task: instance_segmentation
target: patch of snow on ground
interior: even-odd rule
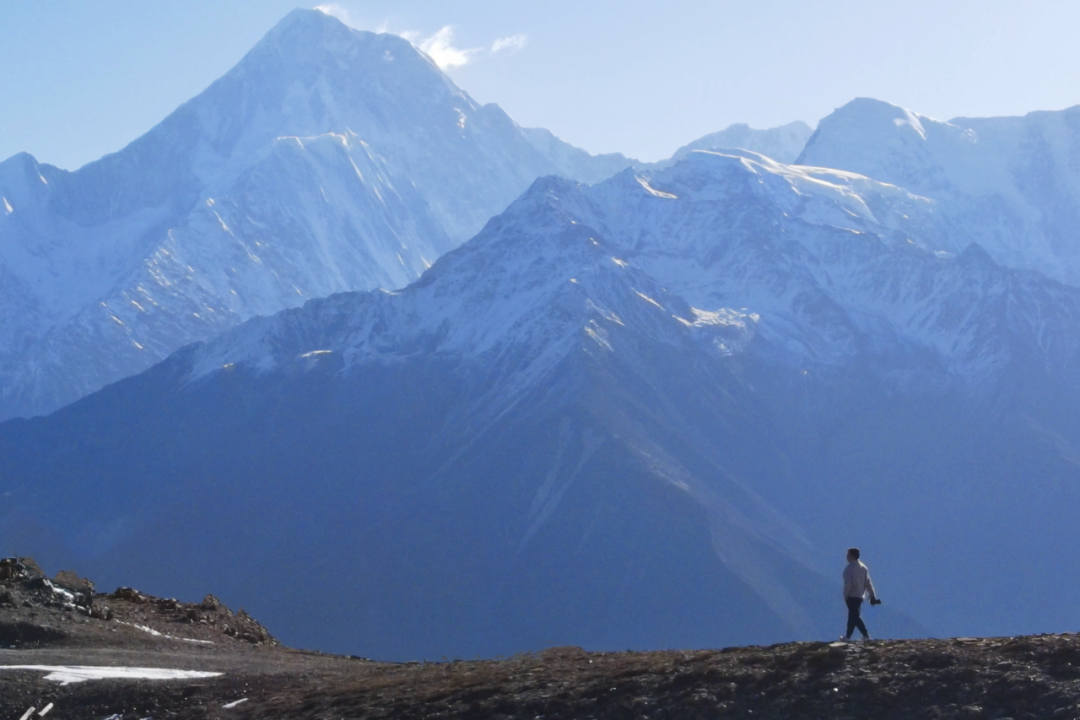
[[[46,587],[53,593],[62,597],[65,602],[71,604],[76,600],[75,596],[70,592],[54,584],[47,579],[42,580]]]
[[[49,673],[43,679],[59,682],[62,685],[100,679],[162,680],[199,679],[220,676],[221,672],[211,672],[153,668],[88,666],[16,665],[0,666],[0,670],[29,670]]]

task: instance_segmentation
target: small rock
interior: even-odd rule
[[[59,584],[69,589],[85,593],[94,593],[94,584],[89,580],[78,576],[75,572],[67,570],[62,570],[56,574],[54,581]]]
[[[145,596],[135,589],[127,587],[119,587],[112,595],[118,599],[127,600],[132,602],[141,603],[145,603],[149,600]]]
[[[220,600],[211,594],[208,594],[202,601],[199,607],[205,611],[215,611],[221,609],[223,606]]]

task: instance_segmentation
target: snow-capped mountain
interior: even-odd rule
[[[651,283],[694,308],[673,320],[700,326],[733,324],[746,333],[743,344],[759,334],[772,358],[797,367],[844,365],[861,352],[860,338],[872,336],[886,358],[894,346],[918,347],[930,352],[942,374],[963,382],[981,382],[1009,363],[1009,348],[998,343],[999,322],[1036,347],[1039,335],[1058,338],[1038,355],[1057,377],[1080,377],[1071,362],[1080,354],[1080,337],[1071,332],[1079,317],[1073,306],[1076,292],[1036,274],[1010,271],[995,264],[977,244],[956,257],[920,249],[934,228],[935,203],[904,190],[850,173],[782,164],[755,153],[721,153],[696,151],[673,171],[627,171],[595,187],[547,178],[463,250],[450,256],[403,296],[421,299],[438,278],[467,276],[471,288],[451,294],[462,299],[475,292],[466,312],[442,298],[409,310],[399,329],[415,344],[428,335],[440,335],[439,350],[482,352],[509,336],[520,312],[532,319],[534,297],[512,307],[489,298],[521,296],[514,288],[540,286],[552,294],[571,270],[537,267],[536,255],[550,262],[580,264],[580,258],[535,248],[555,233],[551,221],[581,224],[605,238],[615,265],[639,272]],[[511,245],[529,267],[504,276],[505,266],[456,270],[463,257],[491,259],[482,250],[499,227],[509,223],[532,239],[526,249]],[[213,357],[209,367],[242,360],[265,368],[271,357]],[[551,188],[539,197],[556,204],[562,215],[534,210],[539,188]],[[447,335],[447,319],[459,313],[471,320]],[[398,309],[408,302],[395,295],[369,295]],[[975,294],[982,294],[985,304],[969,304]],[[1011,315],[996,315],[1003,305]]]
[[[522,129],[495,105],[479,106],[412,45],[397,36],[353,31],[328,14],[298,9],[285,18],[226,75],[121,151],[69,173],[40,163],[24,153],[0,163],[0,287],[5,302],[0,315],[0,418],[48,412],[99,387],[147,367],[189,341],[208,339],[252,315],[269,313],[338,291],[403,286],[418,276],[437,256],[469,237],[541,175],[558,173],[595,182],[630,163],[620,156],[593,157],[539,131]]]
[[[379,657],[410,658],[506,653],[565,643],[597,648],[686,647],[834,636],[843,619],[836,579],[845,547],[862,544],[888,607],[906,611],[935,631],[966,634],[1062,629],[1074,616],[1075,578],[1049,570],[1039,550],[1054,545],[1053,566],[1080,561],[1074,509],[1079,495],[1080,291],[1033,272],[1004,268],[976,245],[957,255],[933,252],[936,202],[853,173],[779,164],[755,153],[695,153],[666,170],[626,171],[594,187],[545,177],[462,247],[445,254],[417,281],[400,290],[336,294],[238,327],[49,416],[0,424],[0,452],[9,462],[2,543],[35,543],[47,563],[77,562],[98,577],[136,577],[149,591],[187,597],[220,586],[293,642]],[[879,634],[927,632],[891,609],[873,619]],[[299,570],[304,583],[281,583],[280,569]]]
[[[822,120],[797,162],[804,164],[850,170],[936,200],[939,207],[939,249],[958,252],[972,242],[978,242],[997,262],[1014,267],[1033,269],[1073,285],[1080,284],[1080,137],[1080,106],[1056,112],[1033,112],[1023,117],[983,118],[957,118],[945,123],[878,100],[856,99]]]
[[[663,167],[686,157],[695,150],[726,150],[741,149],[761,154],[782,163],[793,163],[802,152],[814,130],[802,121],[795,121],[785,125],[767,129],[754,129],[742,123],[732,125],[723,130],[708,134],[678,149],[669,161],[664,162]]]

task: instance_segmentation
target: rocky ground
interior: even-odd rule
[[[32,571],[28,577],[0,581],[0,720],[19,720],[33,706],[35,719],[51,704],[46,717],[138,720],[142,718],[534,718],[679,718],[1012,718],[1017,719],[1080,718],[1080,641],[1076,635],[976,639],[877,641],[865,644],[815,642],[716,650],[601,653],[563,647],[502,660],[435,663],[384,663],[285,648],[243,611],[233,612],[211,596],[197,605],[150,597],[128,588],[107,594],[94,593],[89,584],[69,573],[49,582]],[[145,667],[218,672],[216,677],[179,680],[94,680],[66,685],[45,678],[45,671],[2,669],[14,665],[64,665]]]

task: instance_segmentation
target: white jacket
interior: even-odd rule
[[[843,571],[844,594],[845,598],[857,598],[862,599],[868,591],[871,599],[877,598],[869,574],[868,569],[861,561],[857,560],[848,564]]]

